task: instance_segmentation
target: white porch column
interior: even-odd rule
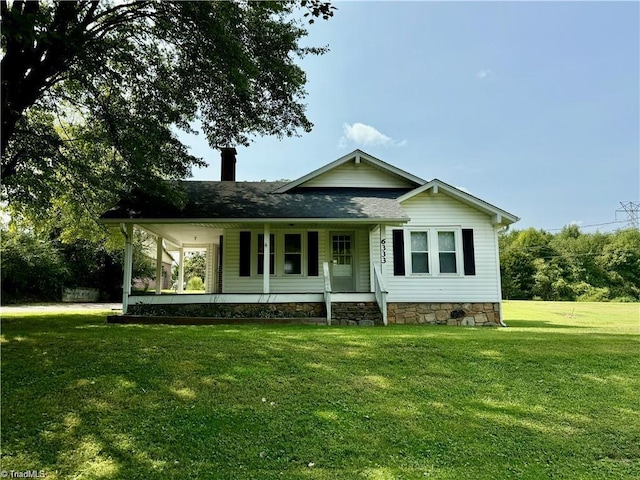
[[[264,241],[263,250],[263,293],[267,294],[270,293],[270,239],[270,225],[265,223],[264,227],[263,236]]]
[[[212,278],[212,293],[219,293],[219,277],[218,273],[219,269],[219,245],[215,243],[211,245],[212,257],[211,259],[212,263],[212,272],[211,270]]]
[[[182,246],[179,250],[180,259],[178,267],[178,284],[177,293],[183,293],[184,289],[184,276],[185,254],[184,249]]]
[[[128,310],[129,297],[131,293],[132,275],[133,251],[133,224],[127,224],[126,227],[122,224],[122,230],[125,235],[124,269],[123,276],[123,298],[122,302],[123,306],[123,313],[126,314]]]
[[[156,286],[156,290],[155,294],[159,296],[162,292],[162,271],[163,249],[163,238],[159,236],[157,237],[156,268],[156,275],[155,280]]]
[[[213,274],[214,276],[213,267],[214,263],[213,260],[213,244],[207,244],[206,255],[206,264],[205,279],[203,279],[205,284],[205,293],[213,293]]]

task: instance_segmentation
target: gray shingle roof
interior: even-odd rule
[[[177,207],[166,199],[152,198],[143,194],[138,194],[122,200],[114,207],[101,216],[104,221],[130,219],[279,219],[294,218],[327,219],[408,219],[396,199],[411,189],[318,188],[314,189],[299,188],[287,193],[272,193],[285,182],[231,182],[209,181],[184,181],[180,183],[188,200],[183,208]]]

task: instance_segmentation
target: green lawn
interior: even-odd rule
[[[388,328],[257,326],[140,326],[106,325],[106,312],[4,316],[2,320],[1,466],[3,470],[44,470],[48,479],[84,478],[359,479],[569,479],[640,478],[640,304],[614,304],[508,302],[503,309],[508,328],[393,326]]]

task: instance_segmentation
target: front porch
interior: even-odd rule
[[[192,324],[247,323],[288,324],[294,323],[303,324],[350,325],[371,326],[385,323],[385,319],[374,293],[333,293],[325,294],[191,294],[135,295],[131,296],[128,311],[123,318],[114,318],[111,323],[159,323]]]
[[[352,325],[371,326],[380,324],[387,325],[387,292],[382,288],[374,293],[334,293],[330,291],[320,294],[173,294],[151,295],[129,295],[127,309],[123,309],[123,315],[157,315],[158,310],[163,312],[161,316],[200,318],[234,319],[235,324],[239,318],[251,319],[269,320],[295,319],[303,321],[289,323],[317,323],[320,318],[326,325]],[[184,307],[196,307],[197,314],[185,314]],[[203,320],[195,320],[195,324],[218,323],[229,323],[224,321],[207,322]]]
[[[167,294],[157,287],[153,295],[131,292],[131,257],[133,224],[124,224],[120,227],[126,237],[124,284],[123,293],[123,313],[128,315],[130,306],[167,307],[183,305],[245,305],[259,307],[274,306],[300,312],[317,305],[325,307],[321,315],[327,324],[376,323],[387,324],[386,291],[382,274],[382,265],[385,260],[384,232],[386,225],[364,223],[356,224],[267,223],[259,226],[254,224],[165,224],[161,223],[134,225],[156,238],[157,275],[162,275],[160,260],[167,251],[176,259],[179,273],[175,293]],[[185,254],[190,251],[206,252],[205,292],[196,294],[185,292],[184,264]]]

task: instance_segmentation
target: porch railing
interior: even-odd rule
[[[331,318],[332,314],[331,310],[331,284],[329,266],[328,262],[323,262],[324,286],[324,297],[326,309],[327,320],[327,324],[331,326]]]
[[[387,311],[387,296],[388,292],[385,287],[383,277],[382,277],[380,265],[377,263],[373,263],[374,275],[374,290],[376,301],[379,307],[382,314],[383,322],[385,326],[388,324]]]

